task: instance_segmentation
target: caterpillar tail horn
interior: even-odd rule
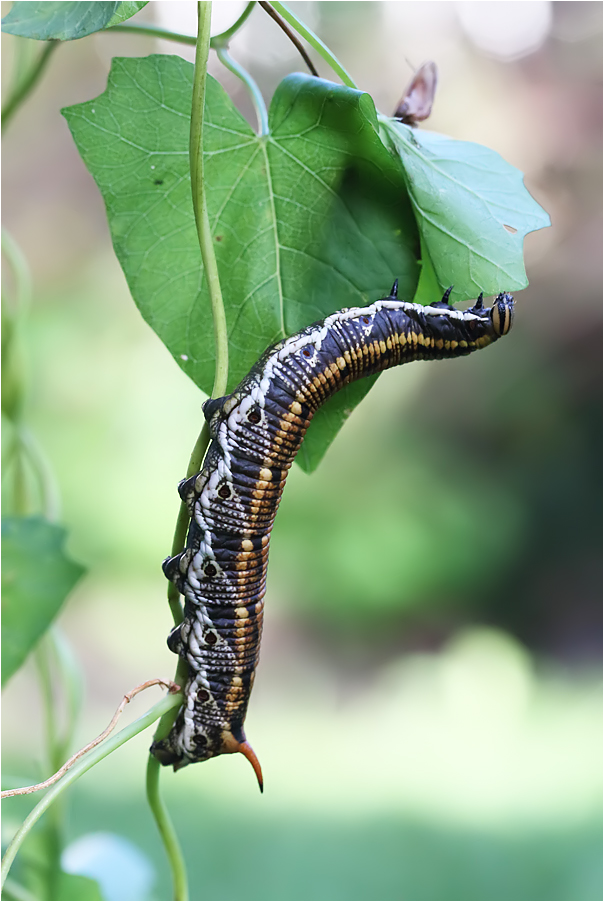
[[[246,740],[240,743],[236,751],[244,755],[245,758],[249,761],[253,768],[259,785],[260,792],[263,793],[263,777],[260,763],[250,744]]]

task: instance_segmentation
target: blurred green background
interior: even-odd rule
[[[601,580],[601,76],[602,8],[600,3],[310,2],[290,5],[319,34],[385,114],[393,112],[414,68],[433,58],[441,75],[429,128],[488,145],[525,172],[527,186],[552,217],[552,228],[526,238],[529,289],[519,294],[514,332],[502,343],[471,358],[388,371],[349,421],[313,477],[293,469],[273,534],[262,657],[247,722],[247,733],[264,767],[266,790],[260,797],[247,762],[228,756],[163,778],[165,795],[184,845],[191,872],[191,899],[601,899]],[[26,338],[31,387],[28,417],[59,478],[71,555],[90,569],[59,618],[82,666],[87,702],[76,745],[87,743],[107,723],[123,693],[147,678],[172,676],[176,660],[164,644],[170,623],[160,562],[168,554],[177,510],[177,488],[199,429],[201,397],[135,310],[112,250],[100,197],[80,160],[58,109],[101,93],[112,56],[189,52],[178,45],[108,33],[59,47],[38,90],[16,116],[3,142],[4,221],[32,266],[35,298]],[[90,833],[118,834],[137,848],[104,866],[106,899],[168,898],[168,869],[143,797],[147,733],[88,773],[69,795],[69,841]],[[42,711],[30,663],[8,684],[3,713],[4,766],[25,782],[41,777]],[[257,8],[231,48],[269,98],[280,78],[302,65],[276,26]],[[192,30],[196,4],[153,2],[140,16],[179,31]],[[211,67],[248,116],[251,108],[238,83],[213,60]],[[215,3],[215,34],[236,19],[243,3]],[[9,837],[31,801],[5,804],[3,829]],[[3,36],[5,79],[14,55],[14,38]]]

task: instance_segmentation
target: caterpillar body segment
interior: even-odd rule
[[[185,551],[164,562],[164,573],[185,597],[184,620],[169,634],[169,648],[186,659],[189,670],[184,703],[169,735],[150,749],[162,764],[171,764],[175,769],[222,754],[240,752],[251,761],[262,789],[261,768],[246,738],[243,727],[259,654],[270,535],[286,478],[313,416],[322,404],[349,382],[407,362],[463,356],[492,343],[511,329],[514,305],[511,294],[500,293],[491,308],[484,308],[482,296],[465,312],[449,306],[450,288],[441,301],[426,307],[397,299],[395,284],[390,295],[366,307],[341,310],[269,348],[231,395],[205,402],[204,409],[212,439],[200,472],[180,484],[179,493],[188,506],[191,518]]]

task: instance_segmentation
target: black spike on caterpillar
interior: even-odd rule
[[[184,620],[169,634],[169,649],[185,658],[189,667],[184,703],[168,737],[154,743],[151,750],[162,764],[172,764],[175,769],[225,753],[241,752],[251,761],[262,789],[260,764],[245,737],[243,726],[259,654],[270,535],[286,477],[314,414],[325,401],[349,382],[413,360],[429,360],[463,356],[492,343],[511,329],[514,306],[512,295],[501,293],[490,309],[483,306],[482,293],[473,307],[461,312],[449,305],[450,288],[441,301],[426,307],[398,299],[396,281],[389,296],[363,308],[343,309],[269,348],[232,394],[203,404],[212,439],[200,473],[180,483],[179,491],[192,516],[185,551],[164,561],[164,573],[185,597]]]

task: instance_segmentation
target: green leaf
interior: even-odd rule
[[[130,2],[15,2],[7,15],[2,21],[2,31],[23,37],[38,40],[58,40],[65,41],[78,39],[116,24],[129,18],[141,9],[146,3]]]
[[[418,279],[418,234],[400,165],[380,141],[374,103],[367,94],[303,75],[291,75],[279,85],[270,108],[270,136],[256,136],[218,83],[208,77],[204,142],[207,196],[228,325],[230,358],[229,391],[241,380],[267,346],[342,307],[366,304],[388,292],[395,277],[399,278],[401,296],[413,297]],[[189,376],[207,393],[212,388],[214,369],[211,311],[203,275],[190,194],[188,147],[193,66],[178,57],[154,56],[146,59],[114,59],[106,92],[95,100],[63,110],[79,150],[104,197],[115,250],[139,310]],[[315,467],[345,418],[372,383],[368,379],[338,394],[319,412],[309,431],[299,461],[306,470]]]
[[[127,20],[132,17],[148,4],[148,0],[142,0],[142,2],[136,2],[136,0],[123,0],[125,1],[118,4],[118,8],[113,16],[104,28],[109,28],[122,22]]]
[[[59,893],[57,897],[63,900],[81,900],[81,902],[85,900],[103,900],[103,896],[97,881],[88,877],[61,872],[59,876]]]
[[[66,536],[65,530],[39,517],[23,518],[14,517],[2,519],[2,685],[17,671],[57,614],[64,600],[84,572],[84,568],[69,559],[63,550]]]
[[[480,291],[491,294],[525,288],[528,283],[523,261],[523,240],[527,233],[550,225],[549,217],[524,187],[522,173],[506,162],[494,151],[479,145],[408,127],[394,120],[385,122],[386,139],[400,157],[406,176],[409,192],[422,238],[422,262],[427,271],[421,278],[417,299],[422,303],[427,303],[432,295],[435,274],[441,290],[454,284],[453,298],[459,300],[476,297]]]

